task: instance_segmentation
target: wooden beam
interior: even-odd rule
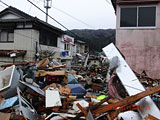
[[[84,113],[86,119],[88,113],[87,112],[78,102],[77,104],[76,104],[79,109]]]
[[[114,120],[116,118],[118,117],[116,116],[120,115],[118,114],[125,111],[136,110],[138,110],[136,109],[140,107],[136,105],[130,105],[128,106],[123,106],[118,109],[119,110],[109,112],[109,114],[108,114],[112,120]]]
[[[142,98],[152,94],[160,91],[160,85],[159,85],[155,87],[153,87],[147,90],[132,96],[125,98],[124,99],[117,102],[113,104],[110,104],[102,106],[98,108],[91,113],[95,114],[93,113],[98,114],[99,114],[113,110],[116,110],[117,106],[118,107],[126,106],[134,102],[136,102]]]

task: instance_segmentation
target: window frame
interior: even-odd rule
[[[69,51],[70,53],[71,46],[69,42],[65,42],[64,45],[64,51],[66,52],[66,56],[69,56]]]
[[[0,30],[0,43],[14,43],[14,30]],[[6,32],[7,34],[7,40],[5,41],[1,41],[1,32]],[[9,41],[9,34],[12,33],[13,33],[13,41]]]
[[[64,49],[65,51],[69,51],[70,49],[70,43],[66,42],[65,44],[64,42]]]
[[[122,29],[156,29],[157,27],[157,20],[158,22],[157,17],[157,5],[133,5],[131,6],[122,6],[118,7],[120,8],[119,12],[120,10],[119,15],[119,28]],[[155,11],[155,26],[147,26],[141,27],[143,26],[139,27],[138,24],[138,20],[139,16],[138,15],[139,9],[138,8],[140,8],[141,7],[155,7],[156,8]],[[120,25],[121,21],[121,8],[134,8],[132,7],[136,7],[137,9],[137,22],[136,27],[122,27],[120,26],[121,24]]]

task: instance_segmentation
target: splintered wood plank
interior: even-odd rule
[[[78,103],[76,104],[79,109],[84,113],[85,117],[87,117],[87,113],[88,114],[86,110]]]
[[[87,111],[90,110],[95,110],[96,109],[102,104],[110,99],[110,96],[107,97],[98,103],[91,107],[89,107],[88,106]],[[83,117],[83,112],[80,113],[76,115],[77,116],[71,119],[72,120],[78,120],[82,115]]]
[[[147,90],[137,94],[138,95],[135,95],[125,98],[124,99],[117,102],[113,104],[110,104],[102,106],[93,111],[93,113],[99,114],[102,113],[107,112],[112,110],[116,110],[117,108],[118,107],[125,106],[135,102],[138,100],[140,100],[140,99],[152,94],[160,91],[160,85],[159,85],[155,87],[153,87]],[[150,106],[146,106],[145,108],[140,108],[143,106],[139,106],[141,107],[137,109],[141,110],[140,109],[150,110]]]

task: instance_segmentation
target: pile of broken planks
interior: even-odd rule
[[[158,103],[160,99],[159,95],[160,87],[158,80],[154,80],[147,77],[146,73],[139,74],[135,74],[130,68],[114,45],[111,44],[102,49],[106,56],[104,59],[99,59],[100,57],[91,58],[86,58],[90,60],[100,60],[98,65],[93,64],[88,66],[87,61],[86,61],[84,66],[80,66],[78,67],[72,66],[72,69],[68,69],[65,64],[61,64],[52,59],[45,58],[40,61],[27,62],[4,65],[0,67],[6,67],[4,70],[0,71],[0,118],[6,120],[115,120],[158,120],[160,117],[160,113],[159,109],[155,103]]]

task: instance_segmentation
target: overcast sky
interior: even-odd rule
[[[108,2],[105,0],[52,0],[52,7],[53,8],[49,9],[49,15],[50,15],[66,27],[71,30],[72,29],[107,29],[111,28],[115,29],[116,23],[116,19],[113,8],[110,2],[110,0],[108,0]],[[32,5],[26,0],[1,0],[4,2],[9,5],[17,8],[21,10],[30,15],[35,16],[45,21],[45,14],[43,13]],[[39,7],[43,9],[45,12],[44,5],[44,0],[29,0],[31,1]],[[65,30],[65,29],[53,21],[52,19],[48,18],[49,19],[49,23],[61,29]],[[2,10],[6,8],[6,7],[4,4],[0,3],[0,10]]]

